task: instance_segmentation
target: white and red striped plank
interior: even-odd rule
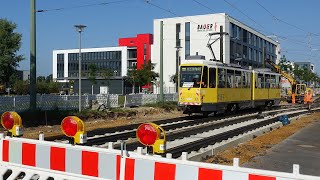
[[[41,168],[46,169],[59,171],[102,178],[118,180],[120,176],[120,155],[108,153],[94,152],[83,150],[71,148],[50,146],[42,144],[38,144],[26,143],[18,141],[3,140],[2,151],[2,161],[17,164]]]
[[[190,165],[178,164],[173,164],[154,161],[143,159],[139,159],[127,158],[126,161],[125,173],[124,180],[138,180],[142,179],[159,180],[220,180],[279,180],[288,180],[290,179],[278,178],[271,176],[267,176],[251,174],[243,172],[239,172],[227,170],[223,170],[204,168],[199,167]]]

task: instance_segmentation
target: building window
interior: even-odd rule
[[[64,54],[57,54],[57,77],[59,78],[64,77]]]
[[[230,43],[230,55],[233,56],[234,56],[235,51],[234,50],[234,41],[231,40]]]
[[[240,35],[241,29],[240,27],[236,26],[236,38],[239,40],[240,39]]]
[[[242,51],[242,45],[238,43],[237,42],[236,49],[236,57],[241,57]]]
[[[248,34],[247,30],[243,29],[243,42],[247,43],[248,42],[247,38],[248,40],[247,34]]]
[[[190,22],[186,22],[185,25],[185,57],[191,56],[190,55]]]
[[[128,53],[129,59],[136,59],[137,57],[137,50],[135,49],[132,49],[128,50]]]
[[[243,58],[246,59],[247,59],[248,55],[247,50],[247,46],[243,46]]]
[[[181,47],[180,32],[181,34],[181,25],[182,24],[178,23],[176,25],[176,47]]]
[[[147,48],[147,44],[144,44],[144,64],[146,64],[146,63],[147,59],[146,61]]]

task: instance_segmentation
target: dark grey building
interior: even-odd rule
[[[28,70],[18,70],[17,73],[18,79],[20,80],[27,81],[25,80],[30,80],[30,71]]]

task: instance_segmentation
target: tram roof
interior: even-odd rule
[[[201,65],[205,65],[209,67],[222,67],[226,69],[239,70],[244,71],[248,71],[252,72],[252,71],[264,74],[281,75],[277,73],[272,71],[271,69],[266,68],[262,68],[250,69],[247,67],[241,67],[240,65],[234,64],[225,64],[218,61],[207,60],[200,58],[198,59],[194,59],[186,60],[181,63],[181,65],[193,66]]]

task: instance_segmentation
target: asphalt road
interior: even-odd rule
[[[316,122],[309,125],[301,130],[295,134],[291,136],[279,144],[268,150],[266,155],[254,158],[255,162],[245,163],[242,167],[248,167],[258,169],[287,172],[293,172],[293,164],[300,164],[300,174],[312,175],[316,176],[320,176],[320,122]]]

